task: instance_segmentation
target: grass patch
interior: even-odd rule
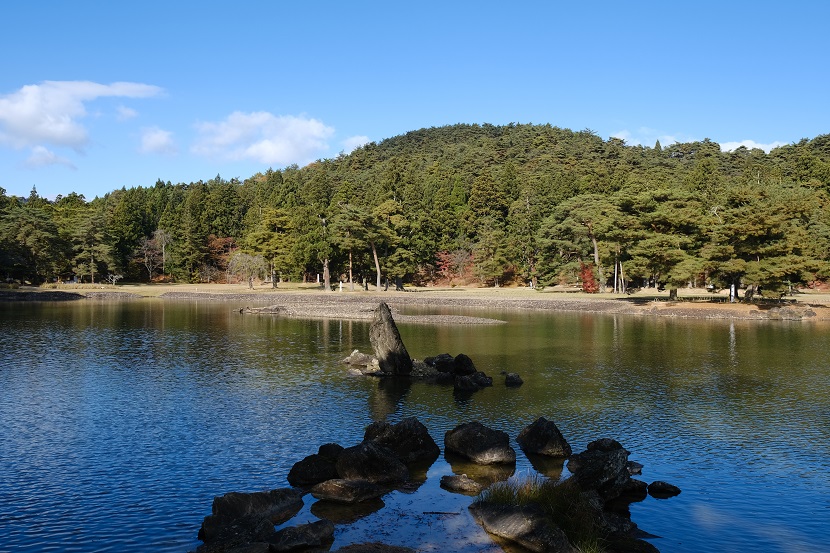
[[[598,514],[576,484],[569,481],[557,482],[545,479],[537,475],[520,480],[516,479],[495,483],[480,494],[477,501],[516,506],[533,505],[539,506],[565,534],[572,545],[582,553],[600,553],[606,551],[608,541],[598,519]]]

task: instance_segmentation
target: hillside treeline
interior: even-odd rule
[[[828,279],[830,252],[830,134],[764,152],[742,148],[726,153],[710,140],[653,147],[629,146],[619,139],[604,140],[588,129],[576,132],[547,125],[507,125],[458,125],[414,131],[362,147],[349,154],[299,167],[265,171],[242,181],[221,179],[174,184],[160,180],[151,186],[116,190],[90,201],[73,192],[49,202],[34,191],[28,198],[10,197],[0,187],[0,266],[7,280],[42,282],[76,280],[81,282],[169,280],[195,282],[266,279],[317,280],[392,283],[573,284],[591,289],[621,291],[631,287],[738,286],[753,294],[779,296],[793,287]]]

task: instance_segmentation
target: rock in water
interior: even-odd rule
[[[484,465],[502,463],[513,464],[516,460],[515,452],[509,444],[509,437],[505,432],[491,429],[476,421],[459,425],[445,434],[445,447],[446,451],[459,454],[475,463]]]
[[[514,542],[533,552],[540,553],[576,553],[562,530],[553,524],[545,514],[538,507],[501,505],[485,502],[475,502],[468,508],[476,520],[487,532]]]
[[[516,440],[524,452],[526,452],[554,457],[569,457],[572,453],[572,449],[563,436],[555,423],[541,417],[533,423],[521,431]]]
[[[375,312],[369,331],[369,338],[382,372],[394,375],[408,375],[412,370],[412,361],[403,343],[387,303],[381,302]]]

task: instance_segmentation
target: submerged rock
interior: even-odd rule
[[[378,485],[364,480],[355,480],[333,479],[315,485],[310,491],[311,495],[317,499],[342,503],[350,504],[378,498],[384,494],[386,490]]]
[[[648,494],[657,499],[666,499],[680,494],[681,492],[680,488],[666,482],[660,481],[654,481],[648,487]]]
[[[516,462],[515,450],[509,445],[509,437],[505,432],[491,429],[476,421],[456,426],[445,434],[445,447],[447,451],[459,454],[478,464],[498,464],[502,463],[511,464]]]
[[[516,373],[507,373],[505,376],[505,386],[510,387],[517,387],[521,386],[524,382],[522,378]]]
[[[408,375],[412,369],[412,361],[404,345],[387,303],[380,303],[374,314],[369,331],[369,337],[376,357],[383,372],[392,375]]]
[[[465,474],[459,475],[446,475],[441,477],[440,482],[441,487],[450,491],[458,493],[462,493],[476,495],[486,488],[485,486],[469,477]]]

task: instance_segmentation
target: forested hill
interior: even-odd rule
[[[457,125],[414,131],[368,145],[334,159],[257,174],[243,181],[215,179],[184,184],[159,181],[153,186],[117,190],[89,202],[74,193],[50,202],[33,193],[28,199],[0,196],[0,264],[7,277],[35,282],[76,277],[87,281],[117,274],[136,281],[164,276],[181,281],[224,280],[231,276],[254,277],[271,273],[285,279],[315,278],[329,269],[335,279],[352,271],[354,279],[387,277],[410,282],[579,283],[589,289],[659,283],[673,289],[688,284],[724,287],[733,284],[772,295],[828,276],[827,262],[830,251],[830,206],[826,200],[830,177],[830,134],[765,152],[743,148],[726,154],[712,141],[648,147],[627,145],[620,139],[603,140],[590,130],[576,132],[547,125]]]

